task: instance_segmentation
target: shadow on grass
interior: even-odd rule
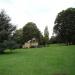
[[[8,55],[20,53],[16,51],[6,51],[8,52],[4,52],[0,53],[0,55]]]
[[[63,73],[55,73],[52,75],[67,75],[69,74]]]

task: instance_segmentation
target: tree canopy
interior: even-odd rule
[[[47,25],[44,30],[44,44],[47,45],[49,41],[49,33]]]
[[[13,31],[16,29],[16,26],[13,25],[9,22],[11,21],[10,17],[6,14],[4,10],[3,9],[0,13],[0,52],[3,52],[6,48],[4,46],[4,42],[5,40],[9,40],[12,36]]]
[[[36,38],[40,44],[41,42],[42,35],[40,31],[37,27],[35,23],[31,22],[28,22],[23,28],[23,42],[28,42],[26,41],[33,39],[31,38]]]
[[[15,31],[13,35],[13,40],[16,41],[16,42],[19,46],[20,48],[22,46],[23,40],[23,29],[19,29]]]
[[[75,43],[75,8],[69,8],[65,10],[64,10],[59,13],[58,14],[55,21],[54,32],[58,37],[59,35],[59,37],[63,42],[67,44],[71,44]]]

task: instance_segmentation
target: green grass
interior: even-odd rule
[[[62,46],[56,45],[50,45],[50,47],[41,48],[23,49],[18,49],[13,52],[15,53],[7,54],[0,55],[0,75],[75,75],[75,46],[64,46],[60,45]]]

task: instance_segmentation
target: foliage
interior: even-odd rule
[[[68,8],[68,9],[61,11],[63,12],[58,13],[57,17],[55,21],[54,32],[57,36],[61,38],[62,41],[68,45],[68,44],[72,44],[75,43],[75,37],[74,39],[75,35],[75,8]]]
[[[11,20],[8,15],[7,16],[4,10],[3,9],[0,13],[0,46],[1,44],[0,48],[0,52],[4,51],[5,50],[4,46],[4,42],[5,40],[9,40],[12,36],[12,34],[16,27],[11,24],[10,22]]]
[[[52,36],[49,41],[50,44],[61,43],[63,43],[62,39],[58,36]]]
[[[13,35],[13,40],[17,42],[16,43],[20,44],[19,45],[19,47],[21,47],[23,42],[23,30],[21,29],[19,29],[15,31]]]
[[[5,44],[3,42],[1,43],[0,44],[0,53],[4,53],[4,51],[6,48]]]
[[[44,44],[47,45],[49,41],[49,34],[48,27],[46,25],[44,32]]]
[[[4,43],[4,47],[7,49],[13,50],[17,48],[18,48],[19,45],[13,40],[6,40],[2,43]]]
[[[26,41],[33,39],[31,38],[36,38],[38,41],[40,45],[42,42],[41,38],[42,40],[42,35],[38,28],[37,28],[36,24],[32,22],[28,22],[23,28],[23,42],[28,42]]]
[[[54,36],[52,36],[49,41],[49,44],[54,44],[58,42],[56,42],[57,40],[55,36]]]

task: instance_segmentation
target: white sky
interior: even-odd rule
[[[37,27],[41,30],[42,33],[44,30],[45,26],[48,26],[49,31],[50,35],[51,36],[54,24],[55,19],[58,13],[64,9],[71,7],[75,7],[75,0],[0,0],[0,9],[5,9],[6,13],[11,17],[12,21],[13,24],[17,25],[18,28],[22,28],[27,22],[32,22],[36,23]]]

